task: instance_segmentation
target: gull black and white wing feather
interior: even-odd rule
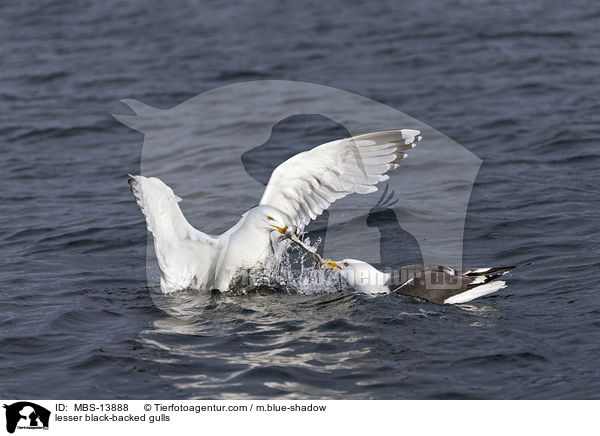
[[[398,161],[406,157],[405,151],[413,147],[421,139],[419,130],[404,129],[381,131],[333,141],[295,155],[278,166],[273,172],[259,204],[275,207],[290,217],[291,223],[301,231],[308,223],[319,215],[335,201],[351,193],[367,194],[377,190],[376,184],[389,179],[388,172],[398,167]]]

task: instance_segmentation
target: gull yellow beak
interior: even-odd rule
[[[323,268],[328,269],[332,271],[336,271],[334,270],[336,269],[342,270],[342,267],[341,267],[336,263],[332,261],[324,260],[323,263]]]
[[[286,234],[288,227],[289,226],[281,227],[272,225],[270,226],[274,228],[284,235]]]

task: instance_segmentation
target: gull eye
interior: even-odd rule
[[[350,265],[346,262],[344,262],[344,266],[347,267]]]
[[[270,216],[269,216],[266,218],[270,221],[273,221],[275,219],[273,218]]]

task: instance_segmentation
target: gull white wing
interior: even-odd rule
[[[278,166],[273,172],[259,204],[275,207],[289,216],[292,220],[291,224],[297,226],[299,231],[331,205],[334,201],[352,193],[366,194],[377,190],[376,184],[389,179],[388,172],[398,167],[398,161],[406,157],[405,151],[413,147],[421,139],[419,130],[404,129],[381,131],[333,141],[295,155]]]
[[[216,251],[215,246],[217,239],[198,230],[188,223],[178,205],[181,199],[173,193],[172,189],[159,179],[154,177],[134,176],[130,175],[129,184],[136,201],[145,217],[148,230],[152,233],[161,276],[161,289],[165,292],[191,287],[198,288],[209,281],[214,271],[212,266]]]

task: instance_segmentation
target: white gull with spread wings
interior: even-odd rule
[[[137,203],[145,217],[148,229],[152,234],[160,272],[161,290],[166,293],[185,288],[227,291],[235,276],[246,271],[262,268],[272,255],[280,233],[286,235],[301,231],[336,200],[352,193],[366,194],[377,190],[376,184],[389,179],[388,172],[398,167],[398,161],[406,157],[405,151],[413,147],[421,138],[418,130],[403,129],[376,132],[333,141],[295,155],[281,164],[273,171],[259,205],[247,211],[233,227],[219,236],[206,235],[188,223],[178,205],[181,200],[164,182],[154,177],[130,176],[129,183]]]

